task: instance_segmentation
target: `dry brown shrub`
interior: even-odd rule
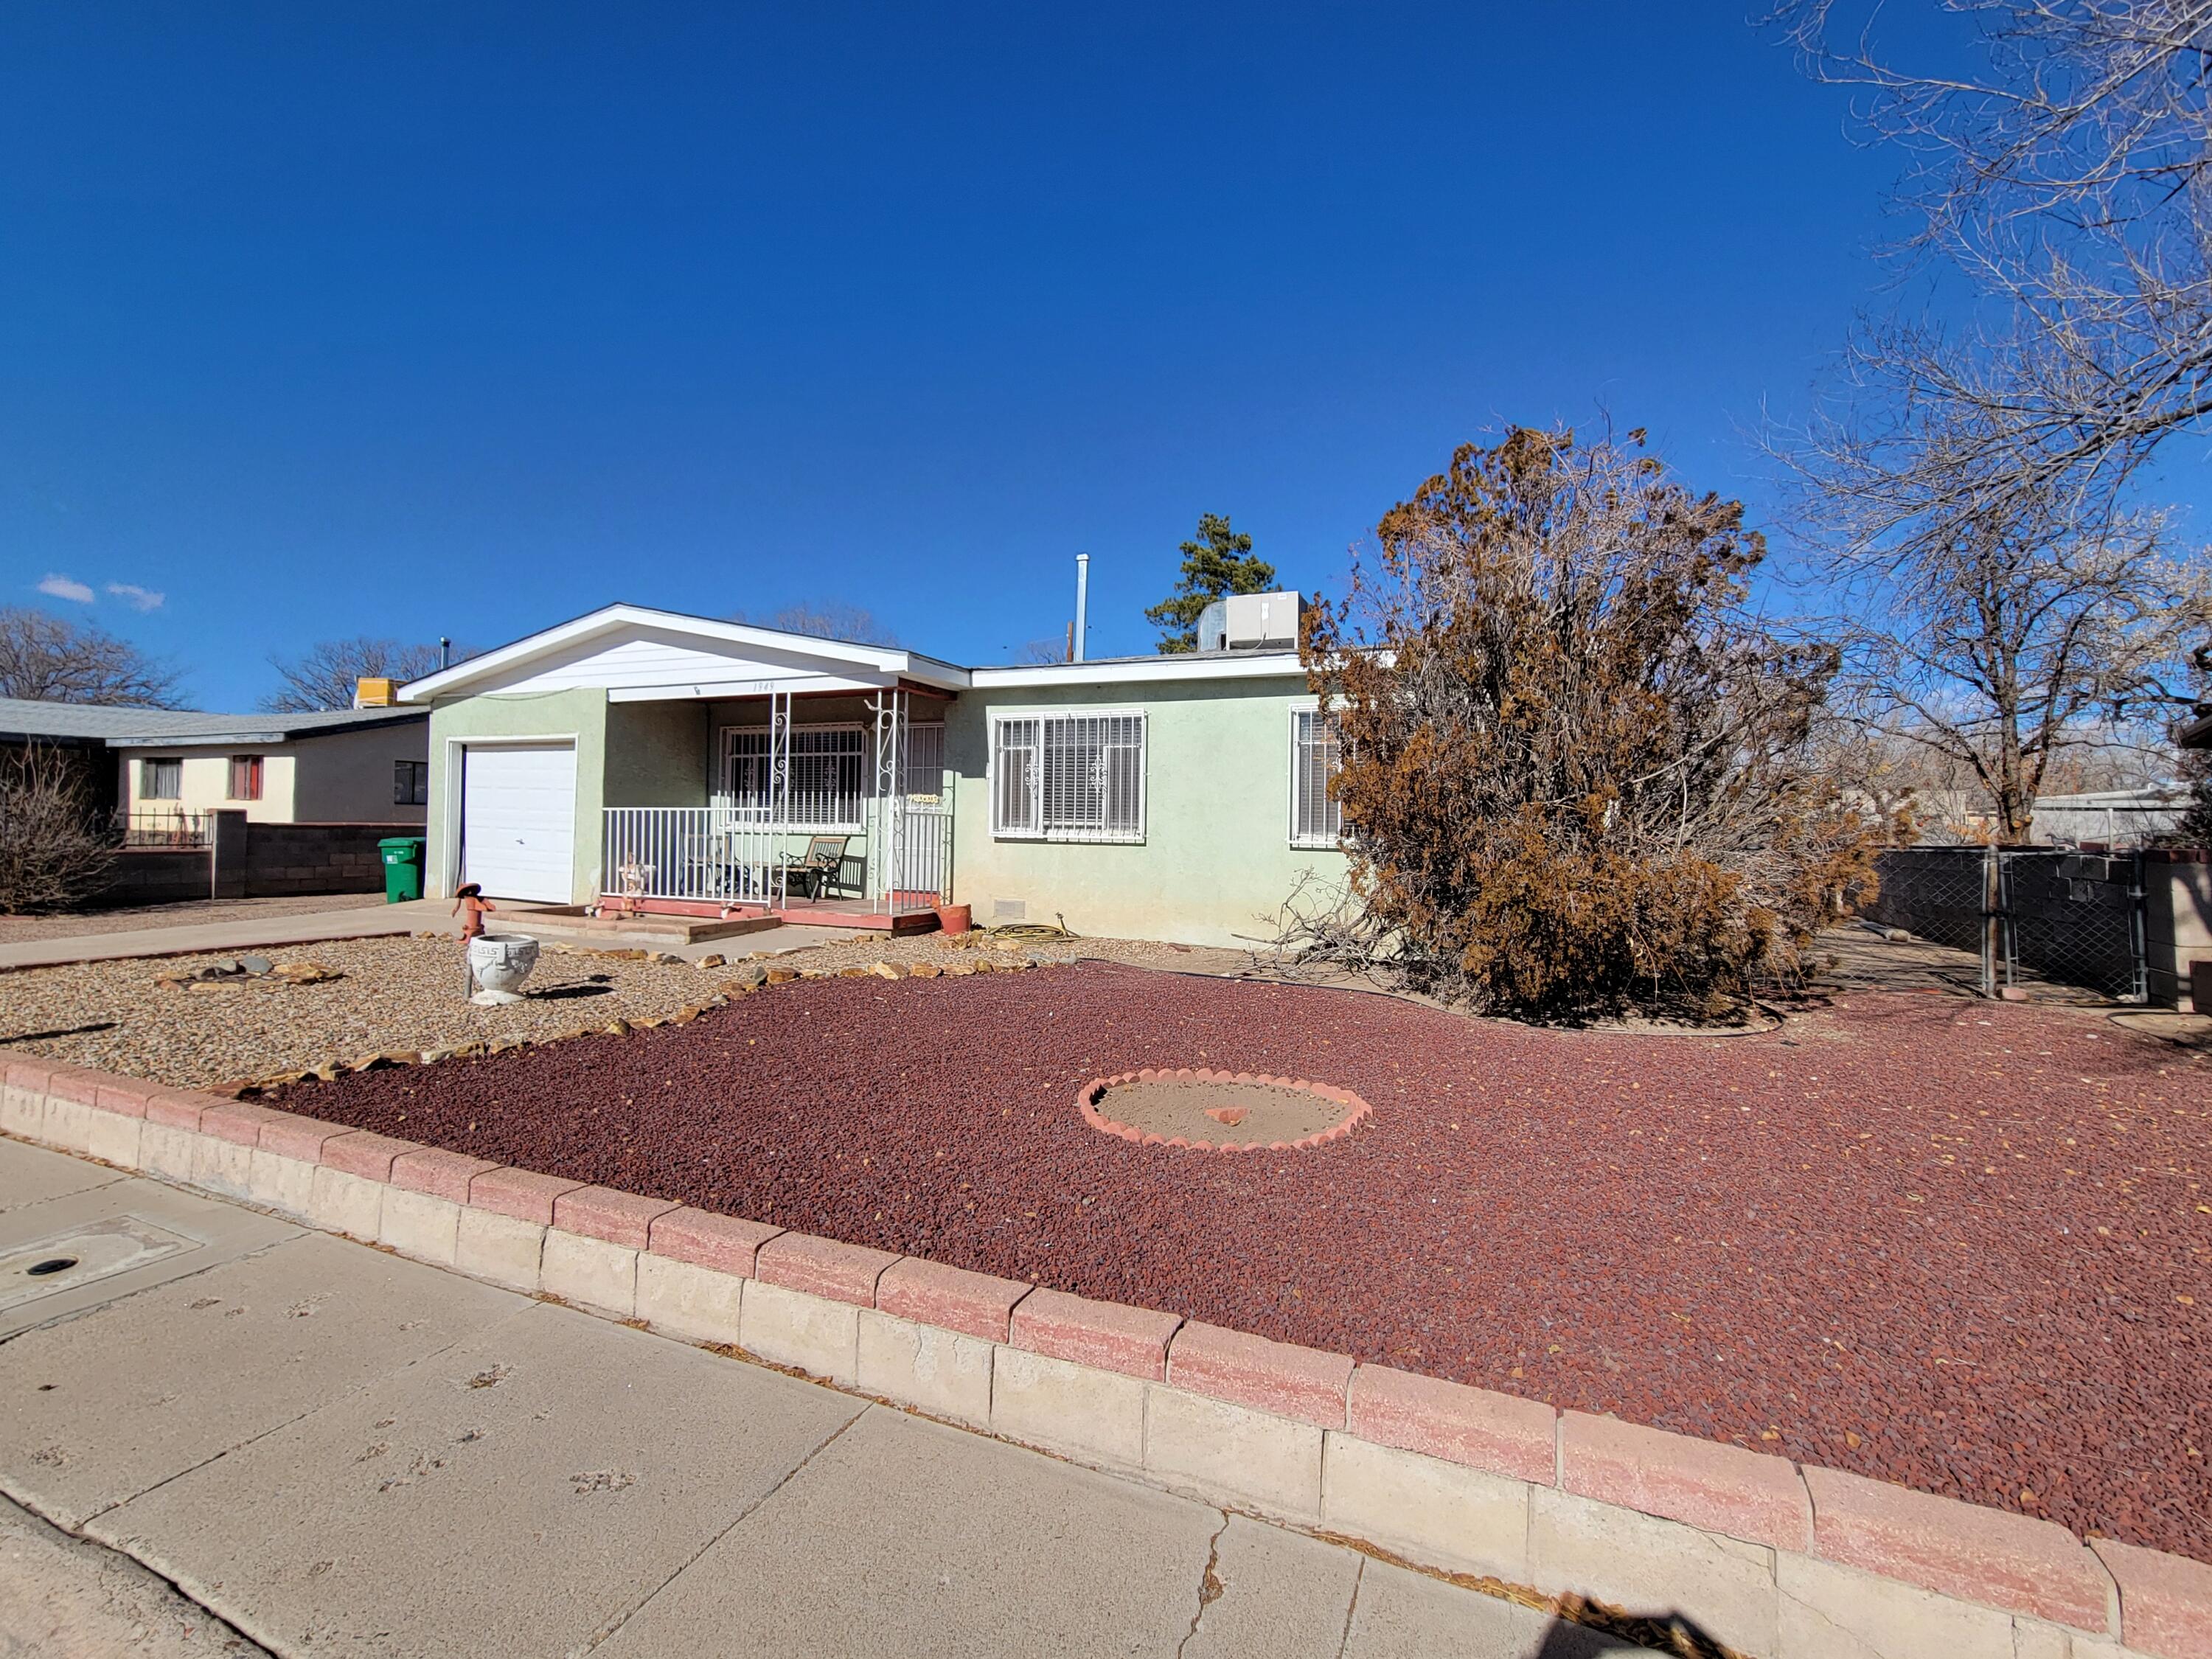
[[[70,908],[100,890],[112,878],[113,854],[87,797],[82,776],[62,753],[43,744],[0,750],[0,915]]]
[[[1845,890],[1870,890],[1875,823],[1845,807],[1811,750],[1810,731],[1837,665],[1832,650],[1781,643],[1746,606],[1746,583],[1765,552],[1737,503],[1691,494],[1644,452],[1641,433],[1580,444],[1571,431],[1514,428],[1489,449],[1470,445],[1380,523],[1375,555],[1358,558],[1346,599],[1311,613],[1304,647],[1310,678],[1342,736],[1345,758],[1333,790],[1342,808],[1350,878],[1340,903],[1294,902],[1282,944],[1308,961],[1351,964],[1482,1009],[1541,1019],[1571,1019],[1632,1009],[1714,1018],[1741,1005],[1761,979],[1794,975],[1815,929],[1835,914]]]

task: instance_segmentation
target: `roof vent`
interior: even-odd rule
[[[1230,650],[1283,649],[1296,647],[1304,605],[1302,595],[1295,590],[1253,594],[1233,594],[1218,602],[1223,608],[1221,647]],[[1209,648],[1205,617],[1201,617],[1200,649]]]

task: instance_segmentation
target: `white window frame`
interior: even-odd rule
[[[1328,802],[1336,819],[1336,828],[1324,835],[1302,830],[1299,821],[1300,793],[1300,726],[1302,720],[1322,718],[1317,698],[1292,702],[1288,711],[1288,746],[1286,840],[1290,848],[1304,850],[1329,850],[1341,848],[1341,805],[1338,801]]]
[[[851,819],[794,817],[784,821],[791,830],[813,833],[838,832],[854,835],[865,834],[867,803],[874,788],[867,735],[869,727],[860,721],[840,722],[793,722],[788,731],[794,738],[802,733],[849,732],[858,736],[859,768],[854,804],[859,810]],[[764,811],[764,805],[750,810],[739,804],[734,787],[736,769],[733,740],[738,734],[758,734],[766,741],[772,727],[732,724],[721,726],[719,744],[720,775],[718,789],[724,803],[741,814],[749,810]]]
[[[1143,844],[1148,831],[1149,714],[1145,708],[1117,707],[1031,708],[991,713],[987,780],[991,805],[991,833],[994,839],[1079,844]],[[1044,762],[1048,726],[1054,720],[1133,719],[1137,722],[1136,794],[1133,828],[1127,830],[1049,824],[1045,819]],[[1008,723],[1036,723],[1036,772],[1028,802],[1036,819],[1033,825],[1009,827],[1005,822],[1000,775],[1002,727]]]

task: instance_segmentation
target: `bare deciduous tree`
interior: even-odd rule
[[[2164,525],[2130,504],[2130,486],[2164,442],[2204,426],[2212,404],[2212,0],[1946,0],[1944,9],[1973,25],[1978,67],[1960,73],[1900,67],[1845,17],[1862,0],[1791,0],[1778,12],[1815,76],[1856,89],[1864,133],[1905,156],[1898,198],[1916,225],[1896,250],[1937,281],[1963,274],[1969,290],[1949,327],[1903,315],[1863,323],[1846,346],[1838,381],[1801,427],[1771,434],[1802,489],[1806,526],[1827,575],[1852,605],[1850,677],[1881,726],[1972,775],[2003,840],[2027,835],[2034,798],[2068,752],[2100,741],[2100,726],[2153,725],[2185,692],[2181,632],[2203,617],[2201,582],[2159,555]]]
[[[793,604],[766,616],[738,611],[731,614],[731,621],[786,632],[852,643],[890,647],[900,644],[895,632],[865,608],[841,601]]]
[[[2063,757],[2110,748],[2131,723],[2150,726],[2187,684],[2183,649],[2191,617],[2204,614],[2202,580],[2161,553],[2158,523],[2140,516],[2105,520],[2100,529],[2077,527],[2067,501],[2024,495],[1952,526],[1944,540],[1910,538],[1881,550],[1843,550],[1831,561],[1841,592],[1870,574],[1869,602],[1830,629],[1844,641],[1847,685],[1854,708],[1890,739],[1916,744],[1970,780],[1988,802],[1996,838],[2008,842],[2028,838],[2036,799],[2065,771]]]
[[[1907,159],[1899,200],[1919,222],[1901,251],[1936,254],[1968,278],[1983,303],[1958,330],[1898,320],[1866,326],[1848,347],[1840,404],[1818,413],[1804,436],[1808,447],[1847,459],[1856,498],[1852,529],[1861,538],[1946,538],[1960,522],[2015,517],[2025,501],[2066,501],[2080,523],[2100,525],[2142,464],[2170,437],[2204,428],[2212,403],[2212,0],[1947,0],[1944,8],[1974,24],[1985,63],[1978,73],[1905,68],[1880,53],[1866,21],[1850,43],[1840,0],[1790,0],[1778,13],[1816,76],[1859,90],[1857,113],[1869,138],[1897,144]]]
[[[1583,445],[1569,431],[1511,428],[1494,448],[1468,447],[1380,523],[1377,556],[1358,560],[1344,604],[1316,606],[1303,646],[1310,678],[1337,725],[1344,760],[1334,783],[1351,866],[1347,907],[1292,918],[1291,947],[1397,975],[1417,987],[1500,1011],[1568,1018],[1634,1005],[1709,1015],[1744,995],[1758,975],[1787,974],[1845,885],[1867,878],[1872,824],[1842,804],[1809,748],[1835,654],[1776,640],[1745,607],[1745,583],[1765,554],[1737,503],[1692,494],[1643,451],[1642,434]]]
[[[281,678],[280,689],[262,699],[261,708],[272,712],[306,713],[351,708],[361,678],[387,678],[402,682],[421,678],[439,670],[441,648],[435,644],[408,644],[392,639],[359,636],[319,641],[296,658],[273,656],[269,660]],[[471,653],[465,649],[452,648],[448,658],[457,662]]]
[[[1959,757],[1958,745],[1924,731],[1886,700],[1877,710],[1846,697],[1833,704],[1816,725],[1814,740],[1818,765],[1836,781],[1845,799],[1863,805],[1891,829],[1898,843],[1982,844],[2002,838],[1992,796],[1971,763]],[[2153,731],[2104,724],[2075,728],[2043,759],[2042,796],[2146,788],[2167,781],[2172,771],[2170,757]]]
[[[125,641],[97,629],[26,607],[0,607],[0,697],[87,704],[173,708],[179,705],[176,675]]]
[[[100,834],[80,774],[62,752],[35,744],[0,753],[0,913],[18,914],[70,908],[90,896],[110,878],[113,854]]]

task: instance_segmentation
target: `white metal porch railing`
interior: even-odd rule
[[[951,829],[951,778],[943,772],[943,723],[914,724],[906,689],[889,686],[872,696],[873,781],[865,782],[868,726],[817,726],[797,724],[790,693],[769,694],[764,728],[733,728],[723,734],[721,795],[701,807],[611,807],[605,809],[601,890],[611,897],[721,906],[784,905],[796,884],[857,890],[868,913],[897,915],[929,908],[950,893]],[[830,834],[844,842],[844,855],[834,871],[807,870],[807,854]],[[809,825],[826,809],[860,834]],[[841,881],[858,860],[859,880]]]
[[[609,896],[736,908],[750,905],[784,906],[799,884],[791,868],[803,858],[816,831],[769,821],[753,810],[715,805],[695,808],[606,808],[605,813],[601,890]],[[902,800],[894,811],[870,811],[871,833],[847,836],[843,880],[831,878],[826,896],[872,899],[896,915],[929,908],[950,894],[951,816],[949,804]],[[895,879],[885,884],[872,861],[879,844],[896,848]]]

